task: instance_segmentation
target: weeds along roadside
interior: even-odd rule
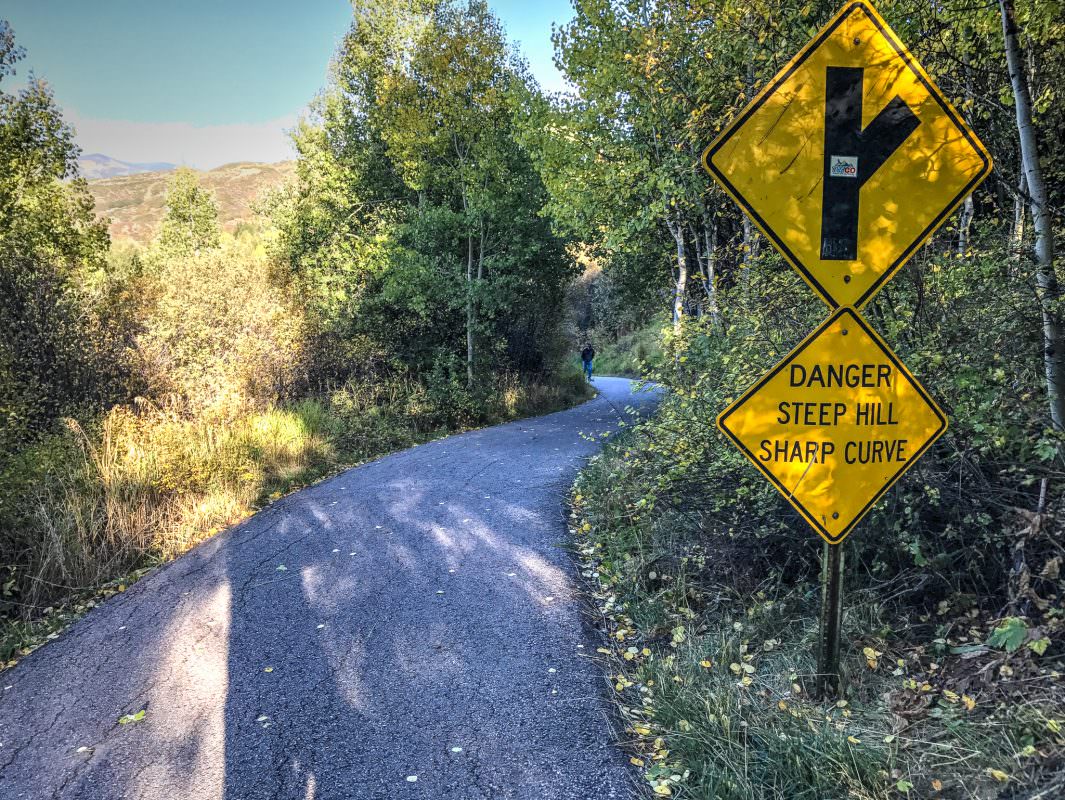
[[[633,761],[644,772],[650,794],[697,798],[1048,798],[1065,796],[1065,686],[1062,679],[1062,596],[1059,507],[1062,477],[1048,457],[1053,439],[1040,422],[1039,376],[1024,360],[1027,324],[1008,292],[989,297],[978,280],[988,262],[976,262],[965,276],[932,272],[918,301],[948,310],[926,316],[904,289],[870,311],[901,356],[944,406],[952,422],[947,437],[876,506],[848,543],[844,641],[845,694],[838,704],[811,699],[819,604],[819,539],[714,428],[715,414],[820,321],[789,274],[773,268],[752,272],[749,309],[738,296],[726,336],[704,321],[690,321],[666,347],[669,358],[652,376],[666,391],[656,416],[617,437],[583,472],[574,487],[572,518],[581,568],[611,637],[604,653]],[[997,322],[959,331],[954,324],[976,310]],[[1051,488],[1044,512],[1035,511],[1044,477]]]
[[[639,447],[645,432],[638,428],[616,439],[580,476],[572,501],[578,559],[609,633],[610,646],[601,649],[625,729],[625,747],[654,795],[699,798],[804,798],[995,797],[1033,780],[1061,758],[1065,691],[1041,692],[1029,702],[1004,702],[1009,688],[972,680],[964,645],[947,645],[947,638],[921,643],[895,630],[909,623],[907,609],[879,599],[875,590],[848,591],[845,633],[846,698],[830,703],[812,699],[819,591],[807,554],[792,576],[761,570],[746,548],[701,539],[678,513],[640,513],[639,475],[626,464],[625,453]],[[978,643],[969,645],[985,666],[1019,662],[1018,671],[1031,669],[1030,651],[1007,652]]]
[[[649,370],[659,366],[662,358],[661,331],[669,323],[664,319],[656,319],[633,332],[614,338],[605,330],[593,330],[586,336],[596,348],[595,369],[597,374],[639,378]]]
[[[325,397],[269,408],[238,407],[224,412],[190,414],[145,402],[116,408],[87,424],[66,419],[56,432],[0,464],[0,485],[6,487],[0,505],[0,551],[4,556],[0,574],[0,669],[9,667],[110,595],[121,592],[147,572],[290,492],[372,458],[464,429],[565,408],[591,396],[586,383],[575,369],[542,384],[502,375],[489,395],[475,406],[436,396],[415,384],[368,387],[351,384]]]

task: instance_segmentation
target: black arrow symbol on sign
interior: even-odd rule
[[[865,129],[861,127],[863,108],[863,67],[831,67],[827,68],[826,85],[824,156],[824,182],[821,227],[821,260],[857,260],[860,189],[915,130],[921,122],[907,104],[897,94]]]

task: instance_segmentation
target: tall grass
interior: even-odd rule
[[[307,399],[289,406],[260,409],[249,407],[190,415],[183,408],[140,401],[133,406],[117,406],[89,426],[67,418],[58,432],[0,462],[0,591],[0,668],[19,651],[35,643],[35,625],[26,625],[76,598],[84,598],[136,571],[174,558],[212,534],[254,512],[265,503],[340,468],[456,429],[561,408],[590,395],[575,369],[546,383],[523,381],[514,376],[501,376],[483,400],[478,416],[457,408],[442,408],[440,398],[416,383],[349,384],[322,399]]]
[[[18,567],[24,572],[18,604],[23,615],[32,615],[64,590],[91,588],[145,563],[163,561],[180,554],[217,529],[242,518],[266,498],[314,476],[335,462],[330,418],[321,406],[307,401],[293,408],[251,412],[234,419],[185,419],[164,410],[116,407],[89,431],[73,420],[66,420],[66,430],[25,456],[23,464],[35,461],[41,469],[24,495],[27,507],[8,536],[17,536]]]

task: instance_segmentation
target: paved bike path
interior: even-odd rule
[[[576,471],[627,406],[650,407],[655,399],[617,378],[596,378],[599,398],[571,410],[442,439],[374,461],[290,496],[206,543],[105,603],[58,638],[0,676],[0,796],[3,800],[138,798],[157,800],[329,800],[372,798],[590,800],[631,797],[632,775],[614,741],[593,633],[581,615],[562,504]],[[117,720],[144,709],[142,720],[122,725]]]

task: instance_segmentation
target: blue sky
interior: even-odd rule
[[[233,160],[278,160],[292,156],[284,133],[324,82],[328,63],[350,22],[351,10],[347,0],[182,0],[178,3],[144,0],[5,0],[0,15],[11,22],[17,41],[28,53],[19,67],[19,79],[32,70],[51,84],[59,103],[76,128],[84,152],[100,152],[128,161],[169,161],[207,168]],[[490,0],[490,6],[503,21],[509,38],[518,41],[542,87],[552,91],[564,86],[552,63],[551,24],[571,18],[570,0]]]

